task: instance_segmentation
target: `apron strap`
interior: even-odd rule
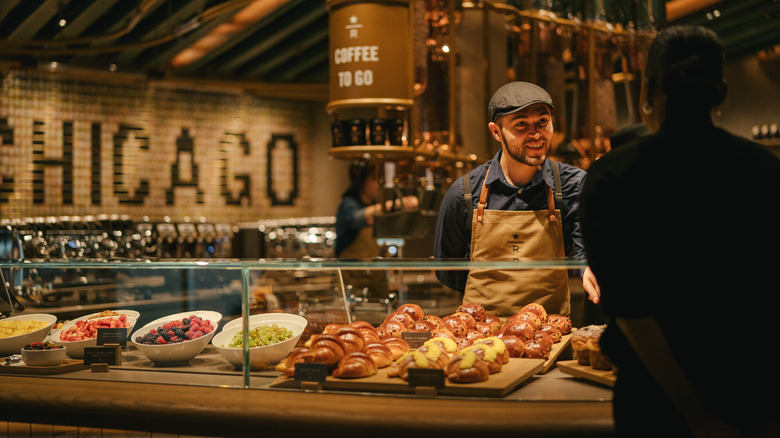
[[[553,167],[554,183],[554,191],[555,205],[557,209],[562,209],[563,202],[562,187],[560,172],[559,163],[556,161],[550,160]]]
[[[463,176],[463,182],[464,198],[465,204],[467,211],[468,220],[467,224],[472,224],[473,213],[472,194],[470,186],[470,176],[471,172],[470,172]]]
[[[477,208],[477,217],[476,219],[478,223],[483,223],[484,212],[488,198],[489,192],[489,186],[483,182],[480,194],[480,196]],[[490,167],[489,165],[486,173],[485,180],[487,179],[487,175],[489,174]]]
[[[548,185],[546,187],[548,210],[548,215],[551,222],[557,222],[557,217],[555,213],[556,209],[561,208],[562,202],[562,193],[559,163],[556,161],[550,160],[553,168],[554,180],[554,192]]]

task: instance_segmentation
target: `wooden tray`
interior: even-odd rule
[[[555,365],[558,358],[565,349],[570,343],[571,333],[563,336],[560,342],[553,344],[549,357],[545,359],[544,364],[542,368],[538,373],[542,374],[546,373],[553,365]]]
[[[508,363],[503,366],[501,371],[491,375],[485,382],[467,383],[453,383],[446,380],[444,388],[436,390],[436,394],[445,395],[489,397],[503,397],[512,391],[520,384],[541,371],[545,361],[541,359],[533,359],[511,358]],[[402,393],[416,393],[416,389],[400,378],[387,376],[388,368],[378,369],[377,375],[356,379],[339,379],[329,375],[320,389],[329,390],[360,391]],[[286,376],[281,376],[271,383],[271,388],[301,388],[301,382]]]
[[[614,387],[617,375],[613,371],[609,370],[597,370],[587,366],[579,364],[576,360],[558,361],[556,366],[563,372],[570,375],[599,383],[610,387]]]
[[[0,365],[0,373],[9,374],[20,374],[47,375],[60,374],[80,370],[86,368],[84,364],[83,360],[68,358],[58,365],[46,366],[28,366],[23,362],[7,365]],[[0,358],[0,363],[4,363],[6,358]]]

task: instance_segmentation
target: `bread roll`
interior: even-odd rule
[[[398,307],[397,312],[408,314],[412,319],[414,321],[419,321],[424,317],[424,313],[422,309],[419,305],[411,303],[405,303]]]
[[[472,316],[475,321],[484,321],[487,313],[485,309],[481,304],[477,303],[464,303],[457,308],[456,313],[466,313]]]
[[[517,321],[508,321],[502,328],[499,336],[506,335],[515,336],[523,340],[527,340],[532,339],[535,330],[532,325],[528,324],[527,322]]]
[[[556,314],[552,314],[547,316],[547,322],[549,323],[561,331],[562,335],[565,335],[571,332],[572,328],[572,324],[570,319],[565,316]]]
[[[508,322],[516,321],[519,322],[525,322],[532,326],[534,330],[538,330],[541,327],[542,323],[541,319],[535,313],[529,312],[521,312],[513,315],[508,318]]]
[[[554,343],[559,343],[562,339],[562,334],[559,329],[548,323],[543,323],[539,331],[546,333],[550,336]]]
[[[523,357],[524,352],[523,341],[519,338],[515,336],[511,335],[502,335],[498,337],[504,344],[507,350],[510,357],[514,358],[518,358]]]
[[[401,312],[396,311],[388,314],[383,323],[386,324],[389,322],[396,322],[401,325],[405,328],[410,328],[414,322],[414,320],[409,314]]]
[[[453,315],[448,315],[443,318],[439,328],[445,328],[449,330],[455,337],[465,336],[467,329],[466,323],[460,317]]]
[[[435,327],[439,326],[442,320],[442,318],[438,316],[434,315],[424,315],[422,319],[425,321],[432,323]]]
[[[546,322],[548,316],[545,308],[541,304],[537,303],[529,303],[522,308],[518,313],[529,312],[536,314],[540,319],[542,323]]]

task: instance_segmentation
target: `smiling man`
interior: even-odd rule
[[[578,197],[585,173],[582,169],[550,160],[548,155],[554,130],[552,114],[554,108],[551,96],[543,89],[529,82],[512,82],[497,89],[489,104],[489,130],[501,147],[494,157],[454,182],[443,199],[436,226],[434,256],[440,260],[468,257],[473,261],[514,261],[585,256],[577,217]],[[438,271],[437,276],[442,283],[463,293],[463,303],[480,303],[491,313],[504,317],[513,315],[527,303],[541,303],[550,314],[570,315],[570,296],[567,271],[559,269],[507,270],[472,270],[468,271]],[[589,269],[584,269],[582,282],[592,302],[598,302],[598,287]]]

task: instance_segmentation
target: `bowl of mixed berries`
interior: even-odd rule
[[[66,358],[66,347],[58,345],[49,341],[44,342],[33,342],[26,345],[21,351],[21,358],[25,365],[30,366],[55,366],[61,364]]]
[[[213,336],[222,317],[220,313],[212,311],[189,311],[166,316],[152,321],[136,331],[131,336],[131,343],[145,356],[156,364],[176,364],[188,362],[202,352]]]

